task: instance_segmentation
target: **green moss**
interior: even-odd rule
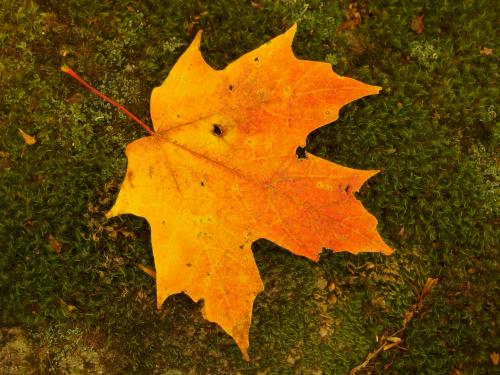
[[[375,347],[375,336],[395,331],[415,299],[413,290],[421,287],[428,276],[440,278],[421,312],[409,325],[402,350],[388,350],[366,370],[372,373],[446,374],[455,368],[466,374],[493,373],[489,352],[498,351],[497,274],[498,218],[498,67],[494,1],[460,2],[438,1],[357,1],[362,23],[354,30],[337,31],[349,2],[303,1],[184,1],[103,2],[70,0],[29,2],[1,2],[0,11],[0,283],[0,325],[22,327],[30,333],[25,339],[40,355],[21,354],[22,369],[118,373],[308,373],[343,374],[356,365]],[[290,27],[295,21],[300,23],[293,49],[298,57],[331,62],[336,72],[384,87],[381,94],[347,105],[337,123],[318,129],[307,138],[309,152],[354,168],[383,170],[361,190],[360,199],[378,217],[381,234],[398,250],[393,256],[324,254],[318,265],[294,256],[266,241],[255,243],[254,252],[266,289],[256,300],[251,331],[250,363],[245,363],[230,337],[215,325],[202,319],[199,306],[182,295],[169,299],[162,311],[155,311],[154,282],[134,266],[138,263],[153,265],[147,223],[130,215],[107,222],[103,216],[114,200],[126,164],[124,146],[144,134],[107,103],[83,91],[79,85],[61,74],[58,67],[65,62],[144,120],[149,118],[149,92],[162,81],[198,29],[204,28],[203,53],[213,67],[221,67]],[[419,36],[410,30],[411,18],[423,11],[425,30]],[[23,144],[18,128],[36,136],[38,143],[30,148]],[[63,245],[61,255],[55,254],[47,240],[50,233]],[[323,280],[336,283],[335,293],[318,287]],[[494,49],[491,55],[480,54],[482,46]],[[361,267],[369,261],[375,266],[368,271]]]

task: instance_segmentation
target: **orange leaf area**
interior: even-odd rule
[[[180,58],[162,85],[152,91],[151,112],[156,134],[135,141],[127,146],[128,167],[118,198],[108,217],[129,213],[146,218],[150,225],[156,272],[158,308],[171,295],[184,292],[195,301],[204,300],[203,314],[205,318],[220,325],[236,342],[247,361],[253,300],[264,288],[251,251],[251,243],[265,237],[295,254],[317,261],[323,248],[349,252],[376,251],[389,255],[392,251],[376,231],[377,220],[366,211],[354,195],[366,180],[378,172],[349,169],[307,153],[305,158],[297,158],[296,149],[305,142],[307,134],[320,126],[336,121],[341,106],[364,96],[378,93],[380,89],[334,73],[329,64],[297,59],[291,49],[296,25],[288,31],[238,59],[222,70],[215,70],[205,62],[200,52],[201,31]]]

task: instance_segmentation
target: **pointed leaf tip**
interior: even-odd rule
[[[297,30],[298,26],[297,22],[295,22],[286,32],[286,33],[290,33],[295,34]]]
[[[245,361],[248,362],[250,361],[249,355],[247,350],[244,350],[240,348],[242,355]]]
[[[196,34],[194,39],[193,40],[191,44],[191,46],[198,48],[200,47],[201,43],[201,42],[203,31],[201,28]]]
[[[297,29],[297,23],[294,23],[283,35],[285,38],[289,40],[291,46],[295,36]]]

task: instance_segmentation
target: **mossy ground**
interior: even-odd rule
[[[251,373],[345,374],[376,347],[375,336],[397,330],[427,277],[439,278],[421,313],[410,323],[401,349],[387,350],[367,367],[366,373],[419,374],[491,374],[497,371],[488,355],[498,350],[498,222],[498,58],[495,1],[357,1],[362,23],[353,30],[338,31],[349,2],[304,0],[288,1],[18,1],[0,0],[0,324],[3,328],[0,373],[101,373],[118,374]],[[308,151],[350,167],[383,170],[363,188],[359,198],[379,220],[381,234],[397,251],[390,257],[371,254],[325,254],[318,264],[296,257],[268,242],[255,243],[254,252],[266,289],[255,301],[249,363],[244,362],[232,340],[220,328],[200,318],[200,307],[184,296],[171,297],[160,311],[155,310],[155,282],[136,267],[137,263],[153,265],[146,221],[128,215],[107,221],[103,216],[114,200],[126,163],[124,148],[127,143],[145,135],[134,123],[59,71],[60,64],[66,63],[144,120],[149,118],[149,94],[165,77],[198,28],[205,29],[202,51],[212,66],[220,67],[286,30],[296,20],[300,27],[293,48],[299,57],[332,62],[336,71],[385,88],[381,94],[345,106],[338,121],[308,136]],[[18,127],[37,137],[37,144],[28,148],[19,136]],[[424,13],[424,32],[418,35],[410,28],[411,20]],[[49,245],[50,234],[63,246],[59,255]],[[337,284],[336,292],[325,290],[325,281]]]

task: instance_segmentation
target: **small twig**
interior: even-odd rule
[[[376,349],[367,355],[363,363],[353,368],[349,373],[349,375],[355,375],[361,370],[368,366],[371,360],[375,358],[383,351],[391,349],[395,347],[402,349],[404,349],[398,345],[402,343],[402,338],[398,336],[404,333],[409,323],[415,315],[416,315],[422,311],[424,300],[429,293],[432,287],[437,283],[438,279],[428,278],[421,291],[416,293],[418,298],[417,303],[413,304],[410,310],[405,312],[402,327],[392,334],[388,336],[382,335],[382,337],[378,340]]]
[[[69,75],[75,79],[79,82],[89,90],[110,103],[119,109],[132,119],[138,123],[142,127],[151,135],[156,135],[150,127],[149,127],[132,113],[124,107],[118,103],[108,97],[93,87],[85,81],[75,72],[69,67],[64,65],[60,67],[61,71]]]

